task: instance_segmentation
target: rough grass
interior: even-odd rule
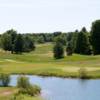
[[[17,88],[9,87],[0,87],[0,100],[10,100],[10,97],[15,93],[16,89]]]
[[[10,98],[12,98],[15,93],[16,93],[18,89],[13,87],[0,87],[0,100],[13,100]],[[37,97],[36,95],[36,97],[32,97],[27,95],[19,95],[17,98],[17,100],[42,100],[42,98],[41,97]]]
[[[21,55],[12,54],[9,52],[7,52],[0,50],[0,72],[4,73],[19,74],[25,73],[26,74],[31,74],[47,76],[53,76],[70,77],[78,77],[78,71],[81,67],[85,67],[87,71],[89,76],[93,78],[100,78],[100,55],[98,56],[91,56],[79,55],[75,54],[72,56],[66,56],[65,58],[57,60],[56,61],[53,57],[52,49],[53,45],[50,43],[46,44],[43,44],[39,45],[38,44],[35,51],[29,53],[25,53]]]

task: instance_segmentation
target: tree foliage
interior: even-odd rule
[[[17,31],[16,31],[12,29],[5,32],[5,33],[1,35],[0,42],[1,47],[6,51],[11,51],[11,53],[16,53],[29,52],[35,49],[35,47],[34,40],[30,37],[32,36],[27,36],[27,33],[26,35],[22,34],[18,34]]]
[[[29,96],[34,96],[38,94],[40,94],[41,88],[39,86],[35,85],[31,85],[29,81],[29,78],[24,76],[19,76],[17,82],[17,86],[19,89],[19,93],[26,94],[31,95]]]
[[[92,23],[91,34],[91,44],[92,42],[93,50],[95,55],[100,54],[100,20],[96,20],[96,21]]]
[[[12,53],[16,53],[29,52],[33,50],[35,50],[35,44],[39,44],[43,43],[52,42],[54,43],[53,53],[55,58],[60,58],[64,57],[64,46],[66,46],[66,50],[69,56],[69,53],[75,53],[89,55],[93,53],[96,55],[96,54],[100,54],[100,20],[97,20],[92,23],[92,27],[90,32],[89,33],[85,27],[84,26],[81,30],[81,31],[76,30],[75,32],[65,32],[67,33],[60,32],[46,33],[37,33],[39,34],[33,33],[28,33],[20,34],[16,31],[12,29],[5,32],[4,34],[0,35],[0,48],[4,49],[6,51],[11,51]]]
[[[66,49],[67,56],[71,56],[73,52],[73,50],[71,42],[68,42]]]
[[[81,31],[78,35],[76,43],[75,52],[81,54],[86,54],[84,55],[91,54],[91,47],[89,41],[89,39],[85,33]]]
[[[12,45],[11,40],[11,36],[8,34],[4,33],[1,38],[1,47],[6,51],[11,51]]]
[[[59,43],[55,43],[53,50],[54,56],[55,59],[59,59],[64,57],[64,48],[62,44],[58,42]]]
[[[23,38],[21,34],[18,34],[14,42],[14,51],[17,53],[22,53],[23,51],[24,42]]]
[[[8,74],[0,74],[0,80],[2,84],[2,86],[7,87],[9,85],[10,81],[10,75]]]
[[[66,45],[66,43],[67,41],[65,36],[63,35],[58,35],[60,36],[55,37],[53,41],[55,43],[61,43],[62,45]]]

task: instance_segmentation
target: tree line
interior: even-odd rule
[[[100,54],[100,20],[97,20],[92,23],[91,31],[89,33],[85,27],[84,27],[79,31],[77,30],[73,32],[61,33],[63,32],[46,33],[37,33],[39,34],[33,33],[21,33],[21,34],[16,31],[12,29],[7,31],[4,33],[0,35],[0,47],[6,51],[11,51],[11,53],[16,53],[29,52],[35,50],[36,47],[35,44],[42,43],[52,42],[54,45],[53,49],[54,57],[57,58],[63,58],[64,56],[64,54],[65,50],[67,55],[72,55],[74,53],[86,55],[90,55],[92,54],[96,55]]]
[[[5,50],[6,51],[11,51],[11,53],[15,53],[20,54],[23,52],[29,52],[35,49],[35,45],[33,40],[30,36],[26,35],[18,34],[17,31],[16,31],[12,29],[10,30],[9,30],[2,34],[0,38],[0,44],[1,48]]]
[[[59,58],[63,58],[64,57],[64,53],[66,50],[66,54],[69,56],[73,54],[74,53],[85,55],[99,55],[100,53],[100,20],[97,20],[93,22],[92,25],[91,30],[89,33],[84,26],[81,30],[82,31],[75,30],[77,31],[73,32],[67,33],[67,36],[66,43],[63,42],[65,42],[61,35],[60,35],[56,37],[56,41],[55,41],[53,50],[54,54],[54,58],[59,59]]]

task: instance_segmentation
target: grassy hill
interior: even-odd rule
[[[36,46],[36,50],[30,53],[25,53],[21,55],[11,54],[10,52],[6,52],[2,50],[0,50],[0,72],[4,73],[17,74],[25,73],[26,74],[31,74],[47,76],[53,76],[70,77],[78,77],[78,71],[81,67],[85,67],[88,73],[88,75],[92,77],[93,78],[100,78],[100,56],[92,56],[79,55],[75,54],[72,56],[66,56],[65,58],[57,60],[56,61],[53,57],[52,49],[53,45],[50,43],[46,43],[48,44],[41,44]]]

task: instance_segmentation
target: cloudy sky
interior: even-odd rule
[[[0,33],[12,28],[22,33],[31,32],[47,32],[62,31],[64,32],[73,31],[77,29],[81,29],[84,25],[89,30],[90,30],[91,24],[91,22],[97,19],[100,19],[100,0],[0,0]]]

